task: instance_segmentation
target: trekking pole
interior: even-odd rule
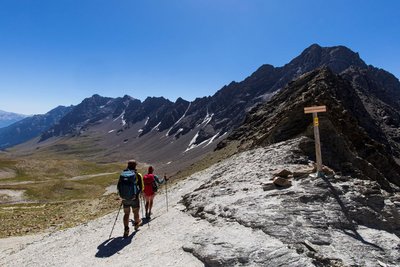
[[[123,204],[121,200],[121,202],[116,218],[114,224],[110,233],[109,238],[110,239],[114,228],[117,220],[118,218],[119,213]]]
[[[168,211],[168,194],[167,185],[168,179],[167,181],[166,172],[164,175],[165,183],[166,195],[166,199],[167,213]]]
[[[145,203],[145,199],[143,198],[142,197],[144,208],[146,204]],[[150,220],[149,218],[147,222],[148,226],[149,228],[150,226]],[[146,219],[147,221],[147,216]]]
[[[141,200],[142,204],[141,203],[142,207],[141,210],[142,218],[144,218],[144,213],[143,209],[145,208],[145,205],[143,205],[144,201],[143,196],[141,193],[139,197],[142,201]]]

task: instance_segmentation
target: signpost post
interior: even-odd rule
[[[322,165],[321,146],[320,142],[319,125],[319,120],[317,114],[319,112],[326,112],[326,106],[314,106],[312,107],[305,107],[304,109],[304,113],[307,114],[312,113],[313,115],[314,136],[315,140],[316,162],[317,160],[317,175],[319,178],[322,174]]]

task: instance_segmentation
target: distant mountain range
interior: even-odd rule
[[[15,124],[0,130],[0,148],[4,148],[36,138],[27,143],[34,152],[70,140],[85,140],[98,149],[89,157],[99,160],[120,160],[133,157],[144,162],[157,162],[167,168],[170,163],[187,165],[213,149],[233,131],[233,135],[227,139],[252,140],[244,143],[261,144],[267,139],[269,143],[292,135],[286,133],[286,128],[291,129],[294,125],[289,124],[273,134],[274,138],[259,137],[263,140],[253,141],[252,137],[262,134],[269,136],[274,129],[273,125],[260,129],[266,117],[280,109],[284,105],[299,101],[298,114],[293,116],[305,122],[296,121],[302,130],[296,131],[299,135],[310,122],[310,118],[303,117],[300,107],[301,101],[293,96],[303,99],[303,95],[286,93],[283,101],[268,101],[276,94],[285,92],[290,85],[299,81],[307,83],[303,75],[321,68],[329,69],[330,75],[320,75],[320,79],[333,79],[338,74],[341,81],[354,89],[354,93],[348,95],[347,101],[359,101],[357,114],[354,118],[371,139],[383,145],[385,151],[395,161],[400,158],[400,138],[398,124],[400,120],[400,83],[396,77],[385,71],[366,64],[358,54],[343,46],[324,47],[314,44],[307,48],[297,57],[282,67],[275,67],[271,65],[263,65],[243,81],[230,83],[216,92],[213,96],[198,98],[190,102],[180,98],[173,102],[161,97],[149,97],[143,102],[126,95],[119,98],[112,98],[95,95],[84,100],[77,106],[65,108],[54,119],[28,123],[29,118],[22,120],[17,128]],[[309,100],[307,104],[318,104],[316,92],[309,88],[304,93],[304,98]],[[10,129],[17,130],[21,133],[32,132],[17,140],[10,134],[3,134]],[[265,114],[260,108],[265,104],[269,113],[258,117],[253,114]],[[250,129],[246,115],[249,111],[253,119]],[[341,112],[349,112],[349,108],[345,108]],[[257,129],[260,134],[255,134],[253,129]],[[217,146],[224,147],[224,141]]]
[[[10,125],[27,117],[29,116],[27,115],[19,114],[0,110],[0,128],[6,127]]]
[[[8,126],[9,127],[0,128],[0,149],[2,149],[16,145],[27,141],[40,135],[49,128],[54,126],[62,117],[72,109],[72,107],[66,107],[60,106],[56,108],[43,115],[34,115],[18,121]]]

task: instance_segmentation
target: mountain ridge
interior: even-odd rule
[[[36,137],[55,124],[66,114],[72,109],[72,106],[69,107],[59,106],[42,115],[34,115],[21,120],[1,129],[0,127],[0,149],[2,149],[16,145],[20,144],[29,140]]]
[[[376,123],[375,119],[369,116],[369,112],[364,104],[366,100],[373,102],[374,96],[359,93],[354,85],[340,75],[334,74],[327,66],[305,74],[278,93],[268,102],[249,113],[243,125],[236,130],[228,138],[226,142],[240,140],[242,150],[259,146],[263,146],[290,139],[302,135],[313,138],[313,133],[310,127],[312,123],[311,117],[304,114],[303,108],[307,106],[320,105],[327,105],[327,112],[319,114],[323,160],[326,165],[358,177],[363,176],[379,182],[382,187],[389,191],[394,190],[390,182],[400,187],[400,168],[395,159],[399,154],[399,147],[391,144],[400,137],[399,131],[395,136],[388,135],[394,131],[386,130]],[[303,146],[309,157],[315,159],[313,141]],[[396,120],[396,128],[400,121]],[[399,115],[399,110],[395,114]]]
[[[12,112],[8,112],[6,111],[0,110],[0,128],[3,128],[8,126],[12,124],[25,118],[30,116],[31,115],[20,114]]]
[[[368,105],[369,97],[365,99],[364,95],[373,95],[375,103],[379,103],[379,107],[371,104],[367,113],[389,129],[384,133],[393,136],[387,139],[397,155],[400,147],[396,127],[399,121],[397,113],[400,101],[400,83],[396,77],[385,71],[366,64],[357,53],[344,46],[322,47],[314,43],[284,66],[276,67],[266,64],[261,66],[241,82],[232,82],[224,86],[211,96],[198,98],[190,102],[180,98],[173,102],[162,97],[149,97],[142,101],[127,95],[117,98],[109,98],[96,95],[85,99],[55,124],[42,133],[36,146],[46,147],[47,140],[55,140],[63,138],[79,138],[91,134],[101,141],[92,144],[104,151],[103,156],[114,155],[113,160],[121,160],[128,156],[129,146],[135,149],[137,157],[146,161],[168,162],[153,151],[169,149],[173,154],[179,155],[179,162],[185,154],[194,152],[199,156],[211,151],[225,138],[245,121],[246,113],[263,104],[285,87],[306,73],[320,67],[327,67],[334,73],[349,81],[357,90],[357,94],[364,98],[363,105]],[[100,136],[95,133],[95,129],[104,133]],[[158,154],[166,155],[166,151]],[[148,151],[151,146],[152,152]],[[383,115],[376,116],[375,113]]]
[[[200,136],[205,136],[196,141],[197,144],[202,142],[204,138],[210,138],[216,135],[220,136],[223,133],[231,130],[239,125],[244,120],[244,114],[242,110],[248,111],[255,105],[269,98],[271,94],[280,89],[287,83],[301,75],[318,67],[327,66],[337,74],[351,67],[375,70],[374,68],[369,66],[360,58],[358,54],[343,46],[324,47],[314,44],[307,48],[298,56],[282,67],[275,67],[271,65],[263,65],[241,82],[232,82],[218,90],[213,96],[200,98],[186,104],[191,103],[191,108],[187,111],[186,118],[180,121],[168,134],[175,134],[179,128],[183,128],[181,135],[186,133],[200,123],[205,116],[213,114],[208,127],[200,132]],[[164,130],[176,122],[180,116],[169,118],[169,123],[162,120],[157,121],[159,112],[155,112],[150,118],[149,124],[144,130],[142,134],[146,134],[159,123],[161,123],[160,131]],[[127,116],[128,120],[134,123],[142,119],[146,116],[144,115],[134,117],[132,114]],[[164,109],[163,105],[169,106],[172,102],[162,102],[153,106],[159,106]],[[376,71],[376,76],[386,75],[386,73]],[[146,106],[147,102],[152,98],[147,98],[142,104]],[[135,108],[131,109],[131,113],[138,111]],[[144,108],[145,113],[150,113]],[[394,87],[400,87],[397,83]],[[183,115],[181,111],[178,115]]]

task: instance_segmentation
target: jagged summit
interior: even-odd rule
[[[136,98],[132,98],[134,97],[128,95],[124,95],[122,99],[125,101],[126,100],[133,100]]]
[[[367,66],[364,61],[360,58],[359,54],[344,46],[322,47],[317,44],[314,44],[304,50],[299,56],[292,60],[289,64],[300,65],[309,68],[314,68],[323,65],[327,66],[336,73],[339,73],[344,70],[351,66],[354,66],[362,68],[366,68]]]
[[[175,102],[176,103],[188,103],[188,101],[180,97],[178,97]]]

